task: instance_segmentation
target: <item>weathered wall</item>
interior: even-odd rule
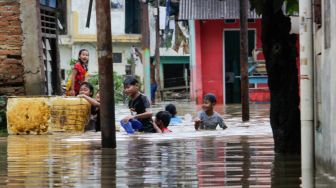
[[[40,27],[40,20],[39,1],[33,1],[21,0],[20,7],[20,11],[21,27],[23,32],[23,36],[22,57],[24,68],[24,72],[25,90],[27,95],[41,95],[45,93],[44,88],[44,71],[42,65],[43,60],[42,57],[42,39]]]
[[[24,95],[24,85],[23,72],[24,68],[23,66],[21,53],[23,40],[21,27],[20,22],[20,4],[18,0],[0,0],[0,64],[0,95]]]
[[[336,133],[336,128],[335,126],[336,118],[335,114],[336,110],[336,101],[335,97],[336,89],[336,65],[335,61],[336,47],[336,37],[334,34],[336,31],[336,1],[330,0],[330,15],[326,15],[324,5],[322,5],[322,27],[316,31],[315,38],[315,83],[316,105],[315,112],[316,118],[315,129],[315,149],[316,163],[318,167],[322,166],[329,170],[336,172]],[[325,23],[327,16],[330,20],[330,39],[325,38],[328,31],[325,26],[329,25]],[[326,47],[326,41],[330,41],[330,48]]]

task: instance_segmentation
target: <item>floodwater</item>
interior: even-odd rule
[[[169,127],[174,132],[167,134],[142,134],[128,135],[123,131],[117,132],[117,149],[101,149],[100,133],[90,132],[80,135],[61,134],[38,136],[31,135],[25,136],[11,135],[7,137],[0,138],[0,187],[212,187],[299,187],[303,181],[312,182],[311,187],[332,187],[336,185],[324,173],[316,173],[315,176],[307,179],[301,178],[301,172],[300,159],[296,156],[283,156],[275,155],[273,151],[273,140],[268,118],[268,105],[251,105],[251,121],[247,123],[241,123],[240,106],[234,105],[225,107],[219,106],[215,109],[223,115],[229,128],[225,130],[207,131],[195,131],[188,115],[184,116],[186,120],[183,125]],[[187,114],[194,116],[200,107],[186,102],[177,103],[178,114],[182,115]],[[116,105],[117,120],[128,114],[128,110],[122,105]],[[153,112],[161,111],[166,103],[153,106]]]

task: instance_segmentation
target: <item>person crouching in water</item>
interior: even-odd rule
[[[227,127],[223,119],[220,115],[220,114],[213,110],[216,103],[216,97],[214,94],[210,93],[207,93],[203,98],[202,110],[198,112],[197,118],[195,120],[195,129],[197,130],[201,129],[210,130],[215,130],[218,124],[222,129],[226,129]]]
[[[99,109],[100,103],[99,90],[98,90],[96,95],[96,99],[93,98],[94,89],[92,85],[88,82],[84,82],[82,83],[81,83],[78,97],[81,97],[87,100],[91,105],[91,116],[90,121],[87,126],[86,124],[85,131],[88,131],[94,129],[96,130],[96,132],[100,131],[100,116]]]
[[[128,105],[129,108],[131,112],[131,115],[124,118],[120,121],[121,125],[125,130],[127,133],[132,134],[136,131],[150,133],[155,133],[156,131],[152,118],[152,113],[150,110],[150,105],[149,101],[146,96],[140,93],[139,90],[139,84],[138,80],[134,77],[132,76],[128,76],[124,81],[124,91],[130,98]]]
[[[168,129],[169,124],[171,119],[171,116],[169,112],[167,111],[160,111],[156,114],[155,121],[155,126],[156,124],[155,128],[157,133],[167,133],[172,132],[172,131]]]

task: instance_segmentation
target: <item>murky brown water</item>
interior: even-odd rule
[[[88,132],[82,135],[69,135],[65,134],[36,136],[19,136],[13,135],[6,137],[0,138],[0,187],[212,187],[300,187],[301,177],[300,159],[294,156],[278,156],[273,153],[273,141],[268,120],[267,106],[257,105],[251,112],[251,123],[240,123],[239,106],[231,106],[225,108],[218,107],[217,111],[223,113],[229,128],[225,130],[209,131],[194,131],[192,125],[170,127],[174,132],[170,134],[138,134],[130,136],[122,132],[117,132],[117,149],[101,149],[100,142],[100,133]],[[333,187],[332,181],[322,174],[317,174],[315,184],[319,187]],[[179,114],[189,113],[194,114],[197,106],[182,104],[178,104],[178,110]],[[122,106],[117,106],[117,119],[128,113]],[[156,112],[161,109],[163,105],[158,105],[153,108]]]

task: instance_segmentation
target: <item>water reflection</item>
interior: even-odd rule
[[[261,107],[257,110],[251,110],[252,118],[250,124],[241,124],[239,106],[229,106],[221,111],[227,119],[229,126],[228,130],[196,132],[186,126],[175,127],[172,134],[163,135],[157,134],[150,134],[129,136],[122,132],[117,134],[117,149],[101,149],[100,133],[86,133],[82,135],[46,135],[10,136],[6,138],[0,138],[0,187],[212,187],[301,187],[300,160],[297,156],[282,156],[274,154],[273,140],[267,118],[267,107]],[[317,184],[326,187],[333,187],[336,183],[328,183],[326,175],[316,174]],[[181,113],[194,113],[196,107],[191,105],[185,105],[185,108],[179,107]],[[119,108],[119,115],[128,113],[123,108]],[[154,110],[160,110],[164,105],[154,107]],[[301,181],[309,180],[305,178]]]
[[[7,138],[3,137],[0,137],[0,187],[4,187],[6,184],[7,178]]]
[[[295,156],[284,156],[274,155],[272,137],[258,136],[230,136],[226,137],[220,136],[206,136],[193,139],[154,140],[144,139],[140,136],[131,138],[127,140],[119,141],[117,149],[101,149],[98,135],[68,136],[50,135],[48,136],[10,136],[6,139],[0,140],[1,155],[0,160],[0,187],[56,187],[60,186],[67,187],[179,187],[183,186],[194,187],[300,187],[300,159]],[[86,139],[87,136],[94,137],[94,139]]]

